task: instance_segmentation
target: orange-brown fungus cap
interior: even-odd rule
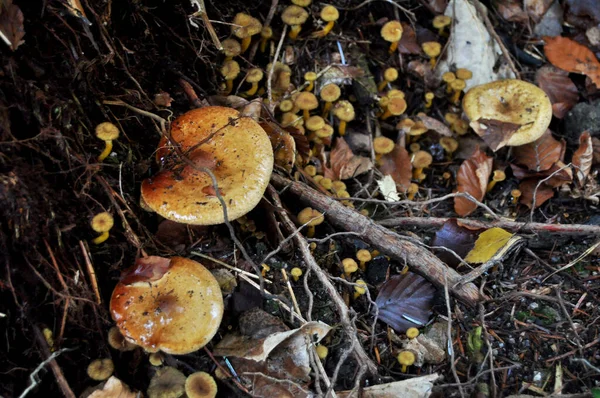
[[[178,118],[172,123],[171,138],[179,145],[180,149],[195,165],[208,168],[216,178],[219,191],[226,204],[229,220],[233,220],[249,212],[258,204],[269,182],[274,160],[271,143],[266,133],[255,121],[248,117],[241,117],[239,112],[234,109],[214,106],[191,110]],[[156,158],[162,161],[166,168],[154,176],[144,181],[141,190],[142,198],[147,206],[165,218],[182,223],[201,225],[211,225],[224,223],[223,209],[217,197],[210,175],[181,160],[171,150],[164,137],[159,144]]]
[[[162,351],[171,354],[185,354],[198,350],[208,343],[218,330],[223,314],[223,299],[218,283],[211,273],[199,263],[182,257],[174,257],[170,259],[154,256],[138,259],[135,266],[126,270],[121,280],[114,289],[110,304],[111,315],[124,336],[147,351],[152,352]]]
[[[210,374],[203,372],[195,372],[187,377],[185,384],[185,392],[188,398],[212,398],[216,397],[217,393],[217,385],[214,379]]]
[[[223,47],[223,52],[226,57],[233,57],[238,56],[241,52],[241,46],[239,42],[237,40],[229,38],[222,41],[221,43]]]
[[[432,160],[432,155],[425,151],[419,150],[421,151],[418,151],[413,154],[412,163],[415,168],[425,168],[431,165],[433,158]]]
[[[299,109],[304,110],[313,110],[317,108],[319,104],[318,100],[314,94],[310,92],[302,92],[298,94],[295,100],[295,104]]]
[[[394,141],[386,137],[382,136],[381,136],[374,139],[373,144],[374,150],[376,154],[385,154],[389,153],[393,150],[395,145]]]
[[[104,141],[111,140],[116,140],[119,136],[119,130],[117,126],[110,122],[104,122],[97,125],[95,130],[96,136],[100,139]]]
[[[397,116],[403,114],[407,108],[407,104],[405,100],[403,98],[395,97],[390,99],[388,104],[387,107],[388,110],[392,115]]]
[[[354,120],[355,114],[353,106],[350,102],[345,100],[342,100],[337,102],[334,106],[333,110],[333,114],[340,120],[348,122]]]
[[[253,68],[248,71],[247,75],[246,80],[249,83],[257,83],[261,81],[264,75],[262,70],[258,68]]]
[[[458,79],[467,80],[471,79],[473,75],[472,76],[472,71],[468,70],[470,69],[462,68],[458,68],[456,72],[456,76]]]
[[[442,147],[446,152],[453,153],[458,147],[458,141],[455,139],[451,137],[442,137],[439,142]]]
[[[395,68],[387,68],[384,72],[384,79],[389,82],[391,82],[395,81],[398,77],[398,70]]]
[[[310,208],[304,208],[298,215],[298,221],[302,224],[306,224],[309,226],[314,226],[319,225],[324,222],[324,215],[318,211],[314,209]]]
[[[521,80],[507,79],[477,86],[470,89],[465,95],[463,101],[463,110],[472,123],[481,119],[490,119],[508,123],[513,123],[521,126],[510,138],[506,145],[511,146],[523,145],[534,141],[543,135],[547,129],[552,118],[552,106],[550,100],[543,90],[532,84]]]
[[[242,39],[246,37],[255,35],[261,32],[262,28],[261,22],[257,19],[247,14],[242,13],[238,13],[234,18],[232,26],[231,25],[232,32],[235,36]]]
[[[329,5],[326,5],[321,11],[320,15],[321,19],[327,22],[333,21],[337,21],[339,17],[339,12],[337,8],[333,6]]]
[[[451,17],[444,15],[439,15],[433,18],[433,26],[438,29],[443,28],[447,26],[452,22]]]
[[[399,21],[394,20],[386,23],[382,28],[380,33],[384,40],[391,42],[396,42],[400,40],[402,36],[403,32],[403,27]]]
[[[305,122],[305,126],[308,130],[312,131],[316,131],[321,129],[325,126],[325,122],[323,118],[319,116],[310,116]]]
[[[442,80],[446,83],[450,83],[456,79],[456,75],[452,72],[445,72],[442,76]]]
[[[285,24],[293,26],[296,25],[301,25],[307,20],[308,16],[307,11],[303,8],[299,6],[295,5],[290,5],[284,9],[281,15],[282,20]]]
[[[441,44],[437,42],[426,42],[422,44],[422,48],[425,53],[430,57],[436,57],[440,54],[441,50]]]

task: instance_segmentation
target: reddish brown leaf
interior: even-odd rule
[[[4,0],[4,7],[0,9],[0,36],[10,47],[14,51],[24,42],[23,38],[25,34],[24,25],[23,26],[24,18],[23,13],[17,5],[12,4],[12,0]]]
[[[416,34],[414,30],[410,24],[402,22],[403,31],[401,39],[398,44],[398,51],[403,54],[421,54],[421,48],[417,41]]]
[[[452,131],[442,122],[434,118],[421,113],[416,116],[415,119],[420,120],[427,129],[434,131],[443,136],[452,137],[453,135]]]
[[[391,176],[396,183],[399,192],[406,192],[406,191],[410,185],[412,176],[412,165],[410,160],[410,156],[406,149],[400,145],[396,145],[391,153],[384,155],[380,160],[380,165],[379,169],[382,174]]]
[[[506,21],[523,23],[528,21],[528,16],[521,6],[521,1],[513,0],[502,0],[497,3],[497,11]]]
[[[524,7],[528,14],[530,18],[536,22],[536,23],[540,21],[549,8],[553,2],[553,0],[524,0]]]
[[[324,167],[325,177],[329,178],[342,180],[354,177],[368,171],[372,168],[371,160],[365,157],[354,155],[351,149],[342,137],[339,137],[335,142],[334,146],[331,151],[329,160],[330,168]]]
[[[544,171],[536,172],[521,168],[511,163],[511,168],[515,177],[520,180],[531,179],[533,178],[539,180],[548,178],[545,182],[548,186],[556,188],[573,181],[573,174],[571,168],[566,166],[562,161],[558,161],[549,169]]]
[[[568,72],[556,68],[552,66],[544,66],[536,72],[536,80],[537,84],[548,96],[552,104],[553,115],[558,118],[563,118],[566,114],[577,102],[579,98],[579,93],[576,86],[568,76]]]
[[[411,327],[418,327],[427,323],[431,315],[434,296],[436,290],[434,286],[422,277],[409,271],[405,274],[393,276],[383,284],[376,299],[376,303],[379,311],[379,319],[391,326],[397,332],[402,333]]]
[[[160,107],[170,107],[173,100],[169,93],[167,92],[162,91],[154,95],[154,104]]]
[[[600,88],[600,63],[591,50],[584,46],[570,39],[559,36],[553,37],[544,37],[546,44],[544,48],[545,55],[554,66],[567,71],[586,75],[592,80],[596,87]]]
[[[554,196],[554,192],[552,187],[544,183],[541,183],[538,188],[537,186],[540,180],[536,179],[526,179],[520,183],[519,188],[521,192],[520,203],[532,208],[532,204],[534,208],[541,206],[545,202]],[[534,201],[534,195],[535,197],[535,204]]]
[[[598,165],[596,164],[600,164],[600,139],[595,137],[592,138],[593,156],[593,164]]]
[[[579,148],[573,153],[572,163],[575,169],[576,180],[581,188],[583,186],[591,170],[593,157],[593,147],[590,134],[587,131],[582,133],[579,139]]]
[[[461,165],[457,174],[458,192],[467,192],[479,201],[483,200],[485,195],[488,181],[492,171],[493,159],[478,148],[471,158],[464,161]],[[477,205],[467,198],[461,197],[454,197],[454,207],[457,214],[461,216],[465,216],[471,213],[476,209]]]
[[[547,130],[544,135],[534,142],[513,148],[513,154],[515,158],[515,163],[527,167],[529,170],[537,172],[544,171],[550,169],[557,161],[561,159],[561,155],[565,146],[564,141],[558,141],[554,139],[550,130]]]
[[[491,119],[483,119],[483,118],[471,122],[470,125],[473,129],[494,152],[506,145],[512,136],[522,125]]]
[[[468,254],[474,246],[479,234],[483,230],[479,229],[471,229],[458,224],[456,219],[450,219],[446,221],[441,229],[437,231],[432,243],[433,247],[443,247],[453,251],[463,259]],[[452,267],[456,267],[460,264],[460,260],[453,254],[446,250],[436,248],[435,253],[439,259]]]

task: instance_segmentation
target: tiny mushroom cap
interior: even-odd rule
[[[354,120],[355,114],[354,108],[350,101],[342,100],[337,102],[334,106],[333,113],[337,118],[343,121],[348,122]]]
[[[253,68],[249,70],[247,74],[246,81],[250,83],[257,83],[261,81],[264,75],[263,71],[259,68]]]
[[[471,79],[473,75],[471,70],[464,68],[460,68],[456,70],[456,76],[458,79],[467,80]]]
[[[395,81],[398,77],[398,70],[395,68],[387,68],[384,72],[384,79],[389,82],[391,82]]]
[[[451,127],[452,127],[452,131],[456,132],[459,135],[463,135],[467,133],[469,128],[469,124],[466,120],[460,119],[455,122],[454,122]]]
[[[325,138],[330,137],[333,135],[334,131],[333,127],[331,125],[327,124],[326,123],[323,127],[315,132],[318,138]]]
[[[361,262],[367,262],[371,260],[372,258],[371,254],[368,250],[364,249],[360,249],[362,250],[358,250],[356,254],[357,259]]]
[[[358,269],[358,265],[354,259],[350,258],[346,258],[342,260],[342,264],[344,269],[344,273],[348,275],[357,271]]]
[[[419,336],[419,331],[417,328],[413,327],[412,327],[408,329],[407,328],[406,335],[409,339],[413,339]]]
[[[309,226],[314,226],[319,225],[324,222],[324,215],[316,210],[308,207],[301,211],[298,215],[298,221],[302,224],[306,224]]]
[[[245,52],[249,45],[251,40],[251,36],[255,35],[260,33],[262,29],[262,23],[257,19],[247,14],[243,13],[238,13],[234,18],[233,23],[231,28],[234,35],[240,39],[242,39],[241,48],[241,52]]]
[[[335,84],[331,83],[326,85],[322,88],[320,92],[320,99],[326,102],[333,102],[340,98],[341,92],[340,87]]]
[[[224,310],[221,290],[216,279],[203,265],[192,260],[180,257],[165,258],[153,256],[138,259],[135,265],[124,272],[122,278],[113,291],[110,303],[111,315],[124,336],[149,352],[161,351],[171,354],[186,354],[200,349],[210,341],[219,328]]]
[[[373,147],[376,154],[384,155],[385,154],[389,153],[393,150],[395,145],[394,141],[388,138],[383,136],[379,136],[373,140]]]
[[[339,12],[337,8],[333,6],[329,5],[327,5],[321,10],[320,17],[323,21],[328,22],[334,21],[338,20],[339,16]]]
[[[95,232],[102,233],[110,231],[114,224],[114,218],[110,213],[106,212],[101,212],[93,217],[90,223],[91,227]]]
[[[463,80],[459,78],[458,78],[450,82],[450,87],[455,91],[463,91],[466,86],[466,82]]]
[[[291,5],[286,7],[281,15],[282,21],[287,25],[291,26],[290,38],[295,39],[301,28],[301,25],[307,20],[308,16],[308,12],[303,8],[299,6],[295,5]]]
[[[355,293],[355,298],[360,295],[362,295],[366,293],[366,289],[367,285],[365,281],[361,279],[357,279],[359,280],[356,280],[356,284],[354,287]]]
[[[236,61],[232,60],[227,60],[223,65],[220,70],[222,75],[226,80],[230,80],[234,79],[239,75],[240,71],[240,67],[238,63]]]
[[[290,272],[290,273],[296,282],[302,274],[303,274],[301,269],[297,267],[294,267]]]
[[[269,26],[264,26],[261,31],[261,37],[265,39],[270,39],[273,35],[273,31],[271,27]]]
[[[279,109],[283,112],[288,112],[292,110],[294,106],[294,105],[293,101],[289,99],[284,99],[286,100],[282,100],[279,104]]]
[[[458,141],[455,139],[451,137],[444,137],[440,138],[440,144],[444,150],[450,154],[452,154],[458,147]]]
[[[322,345],[318,345],[316,348],[316,350],[318,357],[322,360],[324,360],[328,355],[328,349],[326,346]]]
[[[392,115],[396,116],[400,115],[405,112],[407,108],[407,104],[404,98],[396,97],[392,97],[394,98],[390,98],[390,100],[388,104],[387,109]]]
[[[425,53],[430,57],[434,58],[436,57],[440,54],[441,50],[441,44],[438,42],[429,41],[431,42],[425,42],[422,44],[422,48]]]
[[[380,34],[384,40],[391,43],[389,50],[389,52],[393,52],[396,50],[403,33],[403,28],[400,22],[401,21],[393,20],[386,23],[382,28]]]
[[[422,121],[417,121],[410,129],[407,133],[409,135],[414,136],[418,136],[423,134],[427,132],[428,128],[426,127]]]
[[[293,4],[301,7],[305,7],[309,6],[312,2],[312,0],[292,0],[292,2]]]
[[[346,185],[343,181],[337,180],[333,181],[332,182],[332,190],[335,192],[341,191],[345,191],[346,189]]]
[[[424,96],[427,101],[430,101],[434,99],[435,98],[435,94],[432,92],[426,92]]]
[[[212,398],[216,397],[217,393],[217,385],[214,379],[210,374],[203,372],[195,372],[188,376],[185,382],[185,393],[188,398]]]
[[[458,119],[459,121],[459,117],[457,114],[448,112],[444,116],[445,121],[449,123],[450,124],[454,124]]]
[[[95,133],[97,137],[101,140],[105,141],[109,141],[116,140],[119,136],[120,132],[117,126],[110,122],[104,122],[97,125],[95,129]]]
[[[406,368],[409,366],[413,365],[416,359],[415,355],[412,351],[404,350],[399,353],[397,357],[398,362],[399,362],[402,367],[402,372],[406,372]]]
[[[167,168],[142,183],[141,192],[143,200],[148,207],[167,219],[188,224],[203,225],[216,225],[224,222],[223,210],[219,199],[216,195],[211,176],[203,170],[209,170],[216,178],[219,192],[227,207],[229,220],[235,220],[252,210],[259,202],[270,180],[274,159],[272,147],[269,137],[259,124],[249,117],[243,117],[234,109],[215,106],[210,106],[190,111],[179,117],[172,123],[171,138],[179,144],[179,150],[185,153],[192,150],[188,155],[196,166],[178,163],[176,167]],[[178,157],[163,137],[158,145],[157,159],[167,163],[177,161]]]
[[[151,353],[148,357],[149,363],[153,366],[162,366],[163,363],[165,358],[165,354],[159,351],[160,352]]]
[[[115,349],[121,351],[130,351],[134,350],[137,346],[126,339],[120,331],[118,327],[115,326],[110,329],[108,333],[108,337],[107,339],[110,346]]]
[[[452,20],[450,16],[443,15],[439,15],[433,18],[433,26],[437,29],[441,31],[442,29],[450,24]]]
[[[397,98],[405,98],[405,94],[403,91],[396,89],[391,89],[391,90],[387,92],[386,96],[388,99]]]
[[[223,47],[223,52],[225,56],[229,59],[230,59],[241,54],[241,46],[240,44],[237,40],[229,38],[224,40],[221,43]]]
[[[318,76],[316,72],[312,71],[309,71],[304,74],[304,79],[310,82],[314,82],[317,78]]]
[[[94,380],[100,381],[108,379],[112,375],[114,371],[114,364],[112,360],[108,358],[103,359],[97,359],[93,361],[88,365],[87,372],[88,376]]]
[[[468,118],[473,122],[483,119],[491,119],[516,124],[521,126],[510,138],[506,145],[511,146],[520,146],[534,141],[543,135],[547,129],[552,118],[552,105],[546,93],[535,85],[521,80],[507,79],[481,85],[471,88],[466,94],[463,100],[463,109]]]
[[[421,150],[419,150],[412,155],[412,163],[415,168],[420,169],[425,168],[431,165],[433,159],[431,154],[425,151]]]
[[[315,95],[311,92],[304,91],[298,94],[294,102],[298,109],[302,110],[305,121],[310,117],[310,111],[315,109],[319,106],[318,100]]]
[[[332,186],[332,180],[329,178],[325,177],[319,180],[319,184],[324,188],[328,190],[330,190]]]
[[[320,116],[310,116],[305,122],[305,126],[308,130],[312,131],[316,131],[321,129],[325,126],[325,122],[323,118]]]
[[[186,379],[185,375],[174,367],[167,366],[162,368],[157,369],[156,373],[151,380],[147,390],[147,394],[149,398],[180,397],[185,393],[185,387]]]
[[[500,170],[495,170],[492,177],[493,181],[495,181],[500,182],[505,180],[506,179],[506,175],[504,171]]]
[[[456,75],[452,72],[448,71],[450,72],[445,72],[442,76],[442,80],[446,83],[450,83],[456,79]]]

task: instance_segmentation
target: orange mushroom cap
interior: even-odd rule
[[[251,118],[242,116],[234,109],[216,106],[196,109],[186,113],[173,122],[171,133],[172,140],[179,145],[180,149],[196,167],[182,161],[170,150],[165,137],[160,142],[156,157],[165,164],[166,168],[154,176],[144,181],[141,188],[142,199],[149,208],[168,219],[186,224],[207,225],[219,224],[224,222],[223,210],[217,196],[210,175],[197,167],[206,167],[213,173],[217,181],[219,192],[226,203],[229,220],[233,220],[247,213],[257,205],[268,185],[273,166],[274,158],[271,143],[265,131]]]
[[[113,291],[110,306],[111,314],[121,332],[126,338],[150,352],[161,351],[172,354],[186,354],[200,349],[209,342],[218,330],[223,314],[223,301],[220,287],[213,275],[199,263],[182,257],[174,257],[170,259],[154,256],[138,259],[135,265],[127,270]]]

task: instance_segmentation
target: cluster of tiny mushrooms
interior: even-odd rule
[[[222,203],[226,205],[229,220],[239,220],[242,227],[249,225],[245,215],[257,205],[266,189],[276,160],[270,139],[259,123],[231,108],[210,106],[186,112],[172,123],[169,140],[163,136],[158,145],[156,160],[163,165],[163,170],[143,182],[141,188],[141,206],[167,219],[185,224],[214,225],[225,221]],[[198,350],[210,341],[218,330],[223,313],[223,300],[218,282],[206,268],[197,262],[182,257],[164,258],[151,256],[139,259],[135,266],[126,271],[114,290],[109,306],[117,327],[111,334],[122,337],[111,346],[125,351],[139,345],[156,357],[157,353],[184,354]],[[473,87],[463,96],[462,107],[467,120],[455,113],[446,113],[445,120],[456,135],[466,134],[470,123],[478,123],[478,134],[486,129],[485,120],[495,120],[520,126],[506,145],[516,146],[535,141],[546,131],[552,116],[551,104],[545,93],[534,85],[520,80],[501,80]],[[273,74],[272,86],[273,100],[277,102],[279,121],[283,127],[291,126],[305,134],[315,147],[331,145],[336,117],[339,137],[346,135],[346,126],[354,120],[355,114],[351,99],[341,99],[343,89],[334,83],[320,84],[317,72],[309,71],[304,75],[299,90],[292,85],[292,72],[289,66],[277,62],[266,66]],[[391,67],[383,70],[379,88],[380,119],[397,118],[397,131],[409,139],[414,182],[406,194],[412,200],[432,161],[431,154],[421,149],[417,139],[429,129],[417,118],[412,119],[403,115],[407,108],[404,92],[391,86],[398,77],[398,70]],[[248,49],[255,35],[260,35],[259,51],[265,52],[275,32],[250,15],[238,13],[232,22],[232,37],[223,41],[224,62],[221,71],[225,81],[223,94],[229,95],[241,69],[235,58]],[[292,163],[334,196],[342,199],[350,197],[345,184],[320,175],[316,166],[296,155]],[[310,0],[292,0],[293,5],[287,6],[281,15],[282,21],[290,27],[288,38],[295,41],[307,19]],[[459,104],[465,82],[473,76],[468,69],[459,69],[442,75],[449,101]],[[97,159],[102,163],[112,152],[112,143],[119,137],[119,129],[109,121],[97,125],[96,136],[105,142],[105,148]],[[92,241],[98,245],[105,241],[114,222],[109,212],[103,212],[92,218],[91,227],[100,235]],[[389,53],[396,51],[403,32],[400,21],[388,21],[381,29],[382,39],[390,43]],[[315,227],[324,222],[324,215],[311,208],[304,208],[297,216],[298,222],[306,227],[308,237],[315,235]],[[356,253],[357,262],[351,258],[342,260],[343,276],[348,279],[377,253],[361,250]],[[265,73],[259,68],[250,68],[244,79],[251,86],[242,95],[263,97],[264,89],[258,87]],[[335,7],[328,5],[321,10],[320,17],[327,24],[310,37],[324,37],[331,31],[340,14]],[[396,142],[380,135],[373,140],[376,161],[393,150]],[[421,45],[433,68],[442,47],[439,42],[427,42]],[[413,352],[403,351],[397,356],[404,372],[415,360]],[[450,155],[459,146],[455,138],[441,137],[440,144]],[[437,16],[432,23],[441,34],[451,21],[449,17]],[[356,279],[355,298],[365,293],[366,282]],[[425,111],[431,107],[436,94],[427,91],[424,100]],[[504,179],[503,172],[496,172],[487,189]],[[295,267],[290,273],[296,282],[303,271]],[[328,348],[319,345],[319,356],[326,357]],[[409,338],[416,338],[418,329],[406,331]],[[106,373],[110,365],[94,363]],[[351,201],[341,200],[346,206],[353,207]],[[263,263],[263,273],[269,270]]]

